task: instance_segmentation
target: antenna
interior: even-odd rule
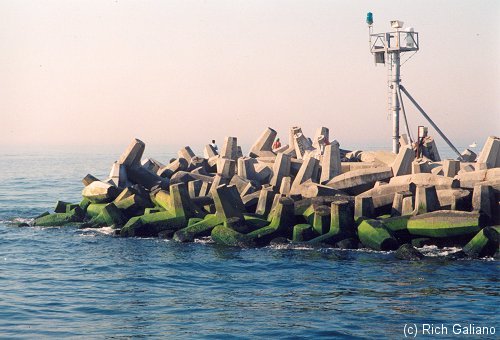
[[[411,142],[411,137],[402,100],[401,90],[417,109],[429,122],[443,139],[458,156],[459,161],[463,159],[462,156],[452,143],[432,120],[401,83],[400,75],[401,61],[401,54],[408,52],[412,52],[416,53],[419,49],[419,34],[411,27],[402,30],[404,22],[399,20],[391,20],[390,25],[395,31],[380,33],[372,33],[373,17],[372,13],[368,11],[366,21],[369,27],[369,31],[370,51],[374,56],[376,64],[380,63],[384,65],[387,59],[390,69],[388,76],[388,82],[391,94],[390,109],[393,120],[392,147],[393,152],[397,154],[399,151],[399,117],[400,109],[402,109],[407,134]]]
[[[408,52],[417,52],[419,49],[419,44],[418,33],[413,30],[402,30],[404,23],[399,20],[391,20],[390,25],[395,31],[374,34],[370,32],[370,51],[374,56],[376,65],[377,63],[385,64],[386,58],[390,68],[388,75],[388,82],[391,94],[390,106],[390,110],[392,114],[393,127],[392,140],[392,151],[397,154],[399,151],[399,140],[400,136],[399,131],[400,95],[399,89],[400,83],[401,54]],[[367,15],[367,22],[370,28],[373,23],[373,15],[370,11]],[[409,137],[409,130],[406,124],[407,133]]]

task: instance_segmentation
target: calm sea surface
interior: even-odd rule
[[[404,325],[426,323],[446,326],[451,337],[453,324],[496,327],[496,338],[499,333],[499,263],[488,259],[469,261],[448,261],[439,256],[415,263],[396,260],[392,254],[362,251],[339,251],[331,249],[245,249],[221,248],[204,240],[190,245],[155,239],[124,239],[111,236],[104,231],[79,230],[75,227],[54,228],[16,227],[16,223],[53,208],[56,199],[79,202],[82,186],[80,179],[88,173],[104,178],[120,151],[98,152],[73,151],[0,153],[0,338],[80,337],[85,338],[137,338],[141,337],[182,338],[402,338]],[[160,152],[152,156],[165,162],[173,155]],[[437,250],[427,249],[428,254],[437,254]]]

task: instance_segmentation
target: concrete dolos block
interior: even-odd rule
[[[116,198],[121,191],[117,188],[107,183],[99,181],[94,181],[85,187],[82,192],[82,196],[87,199],[93,203],[105,203],[110,202]]]
[[[277,135],[276,131],[269,127],[259,136],[259,137],[251,148],[249,153],[250,157],[268,157],[277,155],[272,151],[272,145]]]
[[[412,163],[415,158],[415,153],[412,147],[408,145],[401,148],[392,166],[393,175],[396,176],[406,175],[411,174],[412,170]]]
[[[127,166],[141,166],[141,159],[145,149],[145,143],[138,139],[134,139],[125,151],[121,156],[118,163]]]
[[[392,169],[389,167],[379,167],[377,168],[373,168],[354,170],[335,177],[326,184],[326,185],[335,189],[344,191],[351,195],[357,195],[372,188],[377,181],[384,181],[390,179],[392,176]]]
[[[341,161],[339,145],[337,141],[333,141],[331,144],[326,146],[321,161],[321,172],[320,183],[325,184],[336,176],[340,175],[342,171],[341,170]]]
[[[489,136],[482,150],[477,159],[477,163],[482,163],[486,164],[487,169],[498,167],[500,167],[500,138],[495,136]]]

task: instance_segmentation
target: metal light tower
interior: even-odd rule
[[[400,82],[401,54],[407,52],[417,52],[419,48],[418,33],[411,28],[402,31],[403,22],[398,20],[391,21],[391,26],[395,31],[383,33],[372,33],[373,16],[372,13],[367,13],[367,22],[369,26],[370,38],[370,50],[375,58],[375,63],[379,63],[386,64],[386,59],[389,64],[388,81],[390,92],[390,110],[392,114],[393,125],[392,142],[392,150],[395,154],[399,152],[399,140],[400,136],[399,129],[400,100],[401,96],[400,89]]]

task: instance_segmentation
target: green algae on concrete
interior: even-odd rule
[[[348,201],[337,201],[331,203],[330,212],[330,221],[329,228],[327,232],[308,241],[308,243],[317,244],[325,242],[330,243],[335,243],[343,239],[353,237],[355,234],[355,223],[353,217],[352,209]]]
[[[240,247],[250,247],[254,246],[252,239],[247,235],[238,232],[224,225],[218,225],[213,228],[211,235],[212,238],[215,243],[227,246]]]
[[[98,216],[107,204],[108,203],[92,203],[87,206],[86,213],[87,217],[92,218]]]
[[[358,227],[358,235],[359,239],[363,245],[367,247],[372,249],[381,251],[392,250],[396,250],[399,246],[398,241],[394,238],[390,232],[385,226],[383,222],[376,220],[364,220]]]
[[[199,221],[179,230],[174,233],[173,238],[175,241],[184,242],[193,242],[195,238],[197,238],[205,236],[209,236],[211,232],[214,227],[223,223],[223,221],[220,217],[215,214],[209,214]],[[189,221],[196,219],[193,218]]]
[[[79,208],[77,208],[68,213],[55,213],[42,216],[35,219],[34,224],[36,226],[62,226],[73,223],[82,222],[83,220],[83,211]]]
[[[500,226],[494,226],[492,227],[486,227],[478,232],[463,248],[463,250],[468,256],[473,257],[489,257],[495,255],[499,250]]]
[[[467,235],[479,232],[480,228],[480,214],[475,212],[452,211],[440,210],[411,217],[408,221],[407,228],[410,234],[424,237],[443,238]]]
[[[298,224],[294,226],[293,231],[292,241],[298,243],[307,241],[314,237],[314,232],[313,227],[309,224]]]

